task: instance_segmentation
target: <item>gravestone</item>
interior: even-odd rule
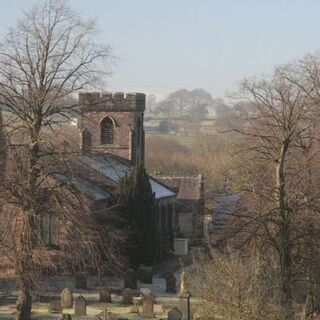
[[[176,279],[173,273],[169,273],[165,275],[166,285],[166,292],[169,293],[176,293]]]
[[[191,320],[191,315],[190,302],[190,298],[191,296],[189,292],[183,292],[179,294],[179,310],[181,311],[182,315],[182,320]]]
[[[61,301],[51,301],[50,304],[50,313],[58,313],[58,314],[62,313],[62,308],[60,302]]]
[[[125,284],[125,288],[129,288],[134,290],[137,289],[137,276],[136,272],[132,269],[130,269],[126,272],[124,280]]]
[[[182,318],[182,314],[178,308],[175,308],[171,309],[168,313],[168,320],[181,320]]]
[[[151,267],[149,267],[142,265],[141,264],[137,270],[137,273],[138,279],[140,282],[152,284],[153,272],[153,268]]]
[[[100,299],[100,302],[104,302],[109,303],[111,302],[111,291],[108,289],[100,289],[99,295]]]
[[[86,299],[81,295],[75,299],[75,316],[85,316],[86,314],[86,305],[87,307]]]
[[[127,288],[122,292],[122,303],[126,305],[129,305],[133,303],[134,293],[133,289]]]
[[[75,275],[75,285],[77,289],[87,289],[87,276],[85,272],[76,272]]]
[[[68,288],[65,288],[61,293],[61,307],[64,308],[72,308],[73,306],[73,295],[72,291]]]
[[[144,295],[143,298],[143,312],[142,314],[143,318],[153,318],[155,317],[154,312],[154,300],[155,300],[153,296],[151,295]]]

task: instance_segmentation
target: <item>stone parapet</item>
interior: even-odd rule
[[[129,111],[136,112],[134,111],[144,112],[145,108],[146,95],[142,93],[129,93],[117,92],[113,93],[105,92],[84,92],[79,94],[79,101],[80,107],[82,112],[105,111],[115,111],[113,112],[122,111]]]

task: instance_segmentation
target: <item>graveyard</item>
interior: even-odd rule
[[[196,299],[191,299],[184,272],[169,273],[163,276],[144,273],[144,278],[133,270],[128,270],[123,278],[107,277],[99,277],[94,276],[88,277],[82,273],[67,277],[49,277],[45,282],[41,283],[37,294],[33,296],[32,315],[34,319],[92,319],[97,320],[114,319],[160,319],[167,318],[171,320],[188,320],[192,318],[191,305],[196,305]],[[15,319],[17,293],[14,287],[14,279],[1,281],[0,312],[0,320]]]

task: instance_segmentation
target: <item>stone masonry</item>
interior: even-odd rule
[[[80,136],[80,148],[83,153],[97,153],[106,152],[129,160],[134,164],[138,164],[144,161],[144,141],[143,118],[143,113],[145,109],[145,94],[139,93],[113,93],[80,93],[79,98],[79,102],[81,110],[81,117],[79,122]],[[105,118],[110,118],[113,124],[114,143],[110,144],[103,144],[101,141],[101,123]]]

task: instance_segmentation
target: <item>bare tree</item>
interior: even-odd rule
[[[199,307],[197,312],[200,316],[225,319],[230,320],[279,319],[280,308],[279,307],[277,291],[278,278],[276,275],[276,269],[272,269],[272,265],[266,265],[262,258],[256,257],[242,257],[238,253],[229,251],[225,253],[219,253],[215,250],[211,250],[209,256],[205,257],[197,257],[194,262],[194,273],[192,279],[192,285],[194,292],[200,299]]]
[[[277,69],[271,79],[257,79],[243,81],[241,95],[242,99],[255,106],[256,111],[251,117],[247,119],[248,123],[246,131],[235,130],[244,135],[245,143],[242,147],[242,153],[245,153],[245,165],[247,169],[247,175],[245,179],[245,191],[242,198],[245,203],[244,211],[240,212],[235,230],[243,236],[244,243],[256,239],[255,245],[271,256],[277,257],[280,274],[282,317],[286,319],[294,319],[293,305],[292,286],[294,278],[293,272],[295,260],[300,255],[297,250],[299,239],[305,239],[305,233],[301,231],[301,222],[306,213],[307,207],[316,207],[314,201],[308,201],[302,196],[306,191],[301,179],[302,153],[305,149],[305,145],[315,137],[315,125],[316,103],[298,86],[289,80],[290,74],[287,66]]]
[[[96,30],[94,21],[85,21],[69,8],[66,1],[49,0],[37,4],[23,16],[1,41],[0,46],[0,103],[9,115],[5,124],[11,167],[8,171],[5,187],[1,194],[6,205],[4,213],[7,219],[8,230],[2,238],[1,244],[7,254],[8,238],[14,244],[11,248],[13,254],[7,256],[14,264],[19,281],[19,299],[17,319],[31,319],[31,292],[34,285],[33,275],[45,259],[39,259],[39,248],[44,248],[39,229],[44,214],[51,213],[47,210],[52,207],[53,213],[65,224],[71,223],[79,237],[83,238],[83,243],[94,244],[92,233],[85,231],[80,221],[92,221],[87,212],[88,208],[81,202],[81,198],[74,191],[64,192],[58,191],[71,184],[58,182],[56,165],[66,168],[68,158],[45,139],[44,130],[59,130],[59,123],[66,120],[77,107],[73,94],[96,85],[108,74],[108,61],[110,57],[110,50],[108,46],[102,45],[95,41]],[[82,215],[83,219],[76,219],[72,212]]]

